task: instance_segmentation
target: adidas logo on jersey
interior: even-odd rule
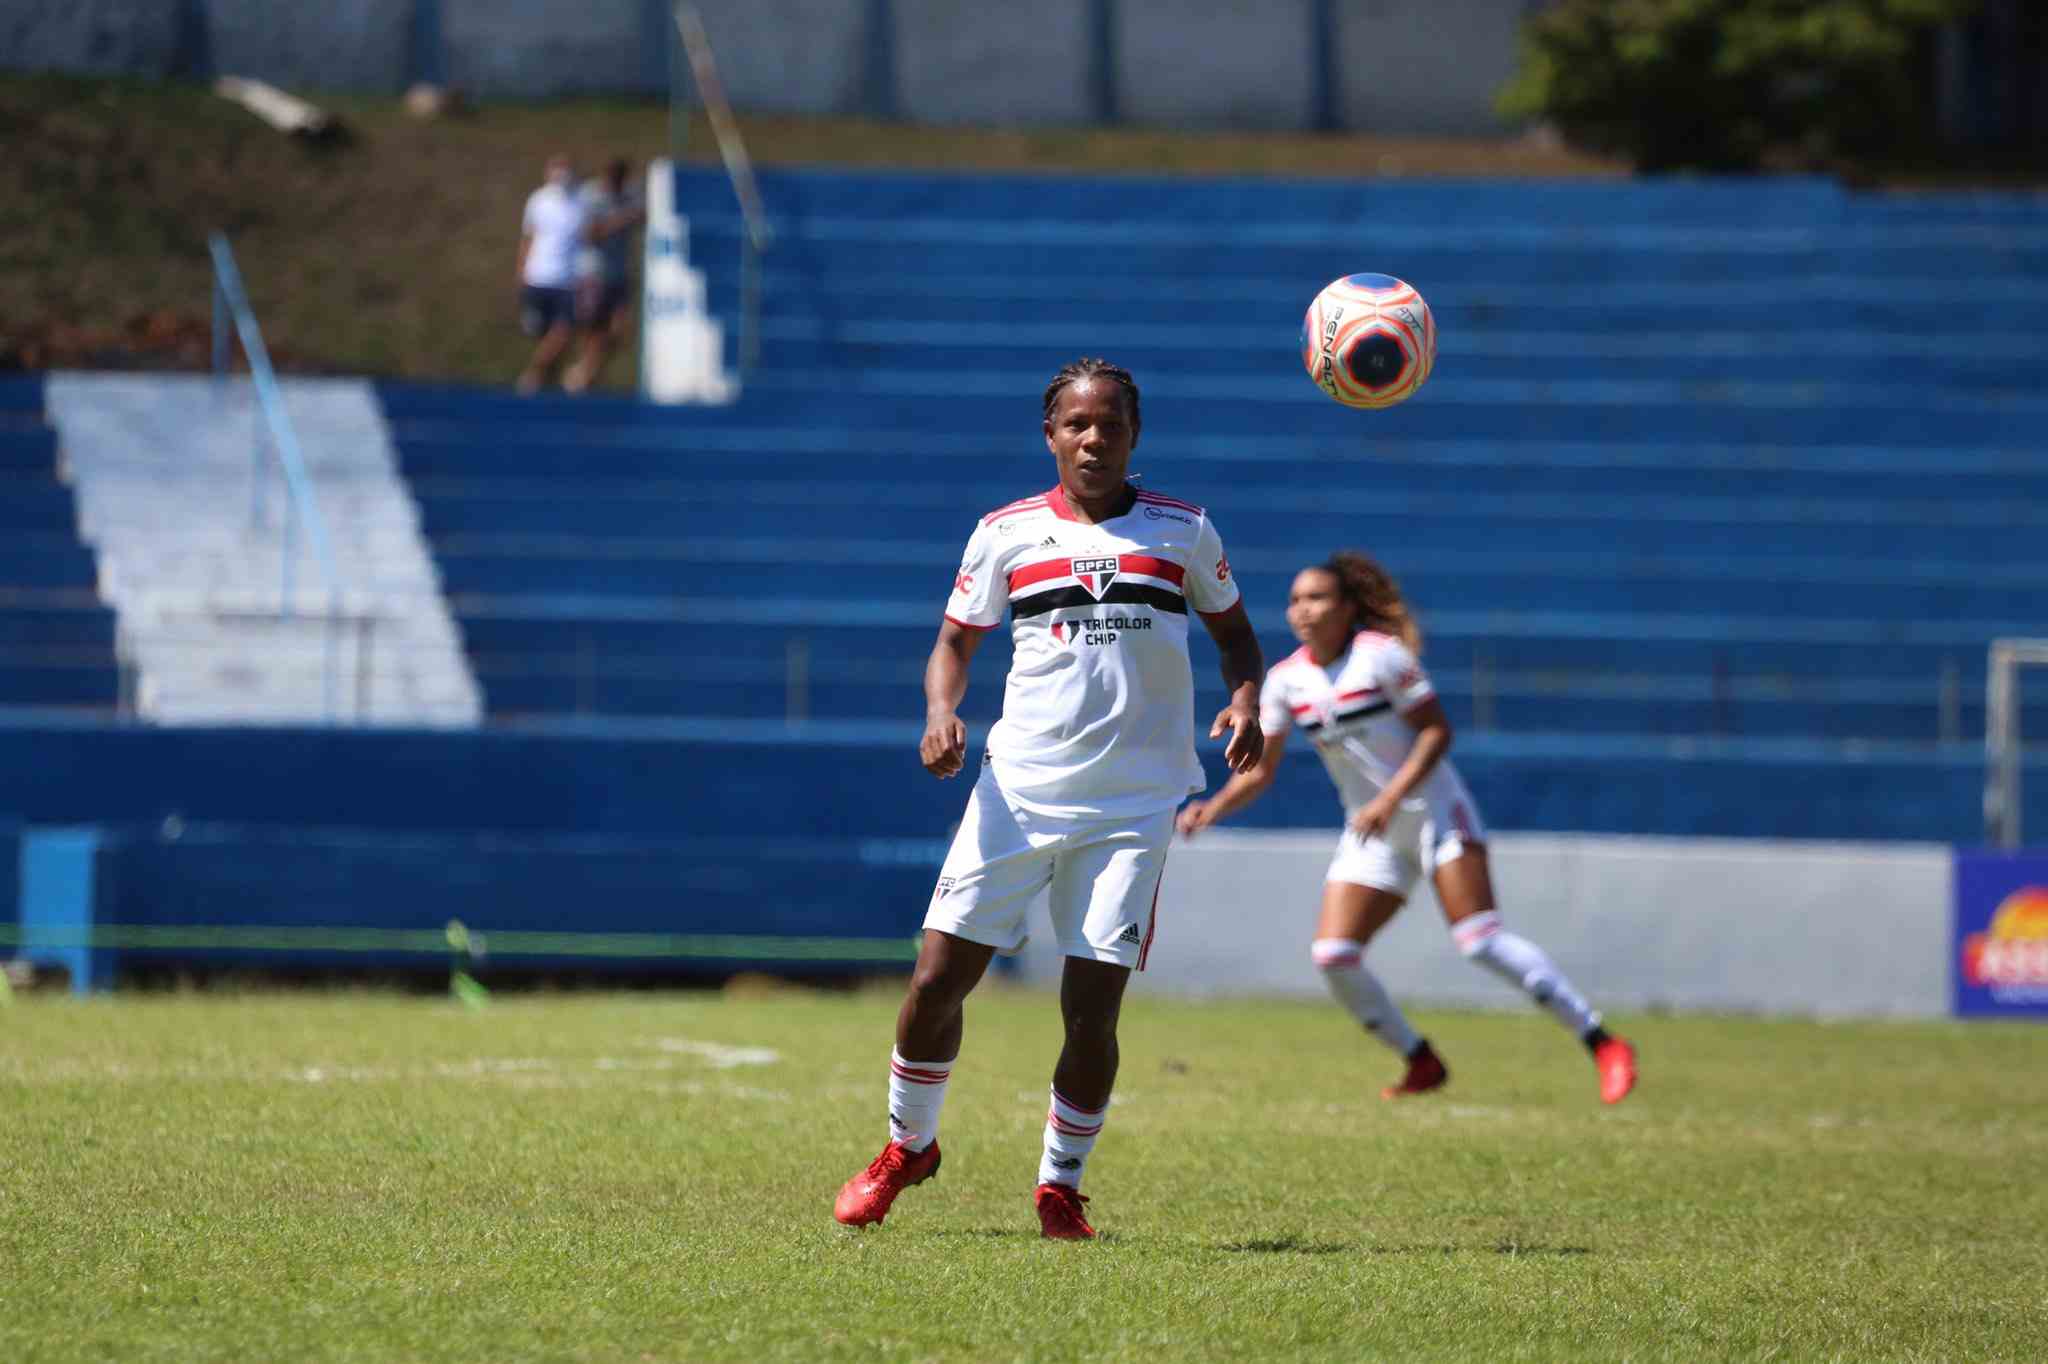
[[[1040,542],[1039,547],[1051,547],[1058,548],[1058,543],[1057,538],[1049,534],[1045,539]]]
[[[1115,941],[1119,944],[1129,944],[1138,945],[1142,943],[1142,939],[1136,925],[1132,923],[1125,926]]]

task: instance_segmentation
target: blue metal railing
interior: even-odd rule
[[[262,421],[257,425],[252,464],[251,527],[263,525],[269,462],[266,449],[282,469],[288,504],[281,528],[282,548],[279,613],[287,619],[297,615],[295,584],[298,530],[302,528],[319,569],[328,600],[323,669],[323,710],[329,721],[335,719],[338,685],[336,636],[341,622],[341,583],[329,536],[306,467],[300,444],[228,241],[222,232],[208,235],[214,271],[212,358],[216,383],[227,377],[230,361],[229,325],[242,344]]]
[[[762,258],[774,243],[774,233],[763,205],[749,155],[724,88],[700,13],[694,5],[678,2],[672,10],[675,31],[682,44],[685,63],[672,63],[671,112],[671,157],[681,166],[681,137],[677,117],[681,104],[680,75],[683,64],[689,69],[743,217],[745,230],[741,268],[741,312],[738,354],[741,375],[750,375],[759,363]]]

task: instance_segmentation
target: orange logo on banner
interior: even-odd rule
[[[2005,898],[1994,912],[1986,932],[1970,934],[1961,946],[1964,982],[1972,986],[2048,986],[2048,886],[2026,886]]]

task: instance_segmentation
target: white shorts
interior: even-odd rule
[[[1050,918],[1063,954],[1143,970],[1154,934],[1158,892],[1173,831],[1174,810],[1137,818],[1053,820],[1013,808],[1003,798],[989,767],[984,767],[943,865],[924,925],[1010,954],[1022,948],[1028,936],[1027,909],[1040,892],[1049,892]]]
[[[1472,803],[1461,794],[1445,801],[1405,801],[1381,834],[1362,838],[1347,824],[1326,874],[1326,881],[1344,882],[1382,890],[1407,898],[1416,881],[1463,855],[1468,847],[1485,842],[1485,830]]]

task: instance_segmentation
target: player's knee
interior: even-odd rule
[[[946,1008],[957,1004],[964,999],[969,989],[959,971],[946,962],[920,962],[913,971],[908,988],[913,1000],[921,1008]]]
[[[1365,944],[1357,939],[1333,938],[1318,938],[1311,945],[1311,957],[1317,969],[1327,975],[1333,972],[1355,970],[1361,967]]]
[[[1503,930],[1498,911],[1487,911],[1467,917],[1449,926],[1451,934],[1458,951],[1468,960],[1483,957],[1493,939]]]

